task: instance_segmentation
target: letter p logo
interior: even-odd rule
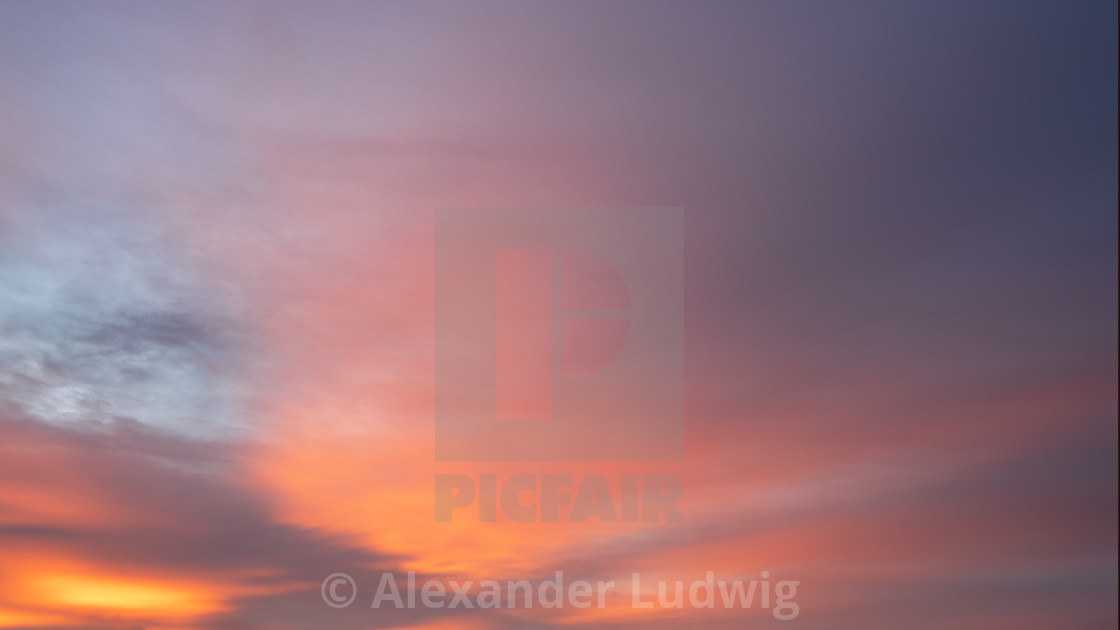
[[[673,461],[681,458],[683,332],[682,309],[682,212],[678,209],[445,209],[436,212],[436,461]]]

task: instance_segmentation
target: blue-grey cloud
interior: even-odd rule
[[[240,326],[221,296],[179,259],[172,239],[144,219],[106,204],[63,201],[58,208],[47,204],[9,216],[0,232],[0,392],[7,401],[18,404],[35,417],[51,422],[94,423],[126,419],[182,433],[201,434],[235,431],[243,420],[238,403],[248,346]]]

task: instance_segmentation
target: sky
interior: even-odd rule
[[[224,630],[478,630],[748,628],[860,630],[1114,628],[1117,624],[1117,6],[1110,2],[607,2],[114,2],[0,0],[0,628]],[[609,233],[609,208],[681,208],[678,275],[639,271],[630,295],[680,285],[682,457],[670,462],[445,462],[435,458],[437,382],[440,208],[548,208],[553,220]],[[481,522],[465,513],[443,523],[433,517],[434,475],[671,475],[681,481],[683,522]],[[445,580],[616,580],[610,606],[600,609],[394,609],[369,605],[381,574]],[[703,579],[708,570],[721,579],[798,581],[799,616],[783,622],[764,609],[632,608],[633,572],[652,582]],[[324,600],[324,579],[339,572],[358,583],[356,604],[337,609]],[[656,266],[673,257],[641,231],[617,250]],[[630,381],[601,398],[607,406],[651,393]],[[621,412],[617,426],[641,432],[644,418]]]

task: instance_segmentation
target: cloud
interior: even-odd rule
[[[273,628],[358,628],[408,624],[434,613],[426,610],[370,612],[371,591],[348,613],[336,611],[322,602],[319,582],[332,572],[345,571],[371,590],[382,572],[397,570],[401,557],[372,550],[369,546],[322,530],[281,524],[269,509],[267,496],[238,478],[238,446],[228,441],[208,442],[173,436],[135,423],[117,422],[93,431],[85,427],[53,425],[29,418],[10,408],[0,415],[0,430],[6,438],[0,449],[0,547],[9,550],[1,576],[0,610],[58,614],[72,620],[57,627],[128,627],[134,623],[159,627],[180,616],[213,628],[244,627],[248,623]],[[114,600],[110,586],[125,594],[134,583],[166,592],[167,609],[149,609]],[[45,584],[100,584],[107,591],[96,607],[65,599],[78,592],[44,592]]]
[[[90,424],[126,419],[187,434],[212,434],[236,430],[242,421],[236,403],[248,345],[228,306],[176,257],[175,243],[156,226],[107,203],[70,204],[64,200],[59,207],[48,204],[7,218],[0,239],[0,387],[6,399],[45,421]]]
[[[662,572],[778,570],[803,580],[801,628],[1028,628],[1115,625],[1116,205],[1116,8],[1029,3],[892,6],[873,2],[805,9],[783,4],[568,3],[530,8],[516,3],[400,4],[153,3],[9,3],[0,8],[0,515],[0,625],[61,627],[350,628],[741,627],[743,620],[722,617],[487,615],[328,609],[320,600],[319,579],[343,570],[369,585],[382,570],[544,575],[561,566],[582,577],[614,576],[642,566]],[[664,528],[438,525],[431,520],[432,208],[442,206],[687,206],[685,525]],[[90,603],[96,598],[129,609],[121,618]]]

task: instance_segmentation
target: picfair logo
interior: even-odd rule
[[[435,453],[437,461],[611,462],[678,461],[682,453],[683,375],[683,211],[673,208],[593,208],[565,209],[451,208],[436,211],[436,386]]]

